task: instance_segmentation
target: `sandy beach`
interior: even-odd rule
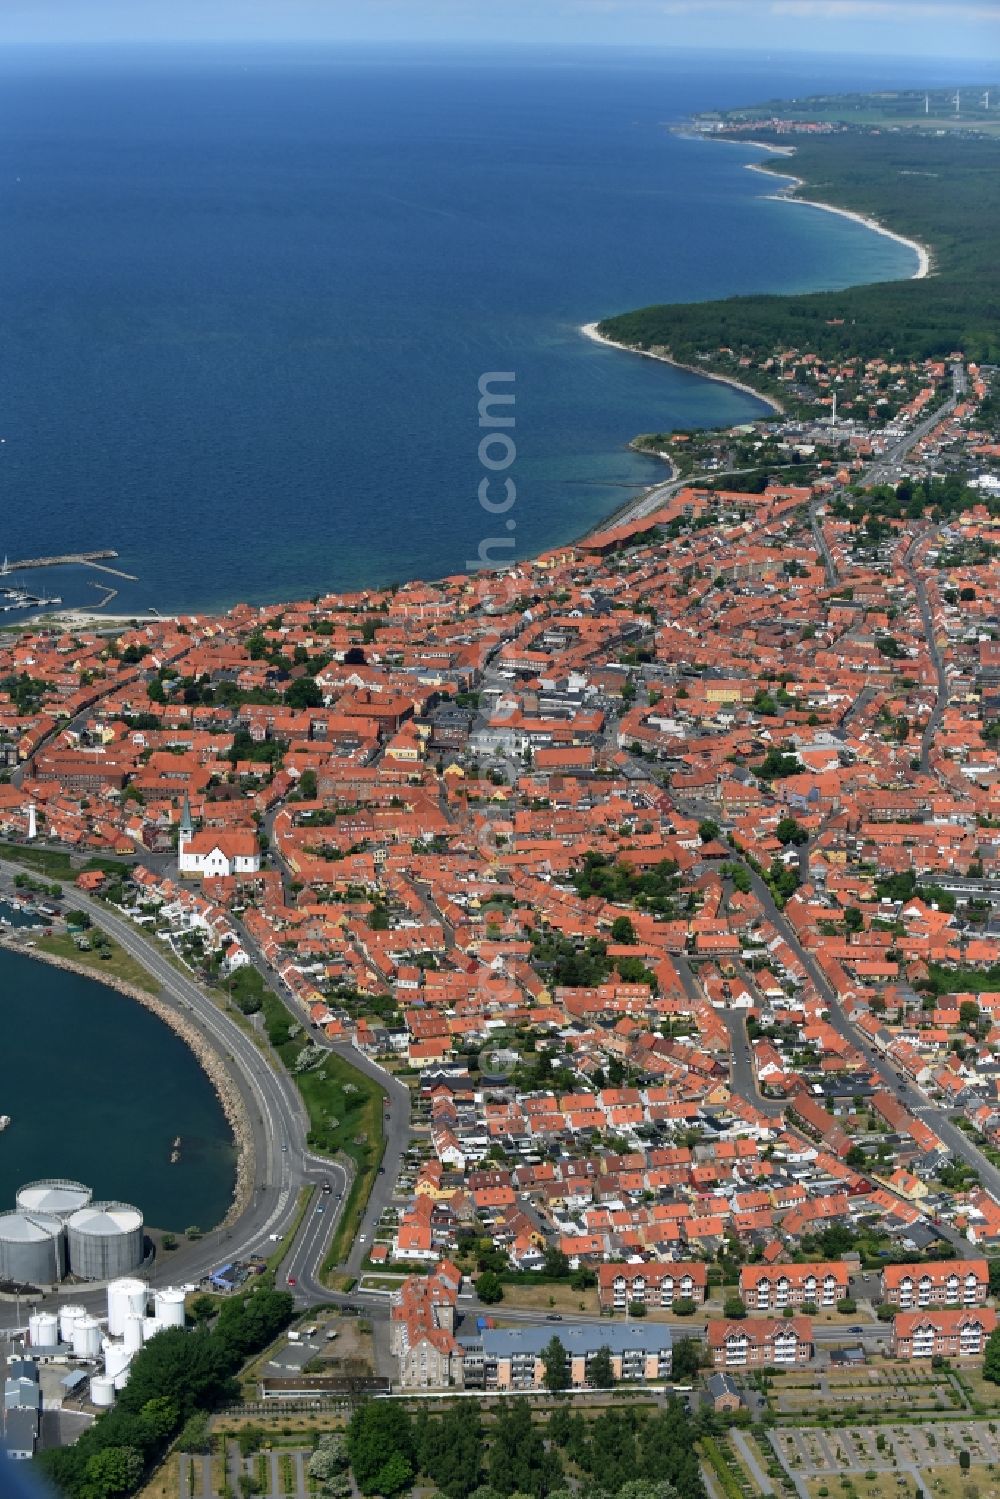
[[[662,352],[642,349],[610,339],[600,333],[598,322],[592,322],[581,326],[580,331],[588,338],[597,343],[659,361],[706,379],[730,386],[752,397],[770,408],[777,416],[785,413],[779,402],[735,378],[683,363]]]
[[[803,180],[793,175],[775,171],[764,163],[746,163],[746,169],[773,179],[784,180],[786,185],[775,192],[767,195],[769,200],[800,204],[829,212],[853,221],[876,233],[900,243],[915,252],[919,261],[911,279],[923,279],[929,275],[931,268],[931,259],[929,249],[921,243],[889,229],[877,220],[861,213],[818,200],[814,200],[798,196],[798,191],[806,185]],[[786,152],[759,142],[744,143],[782,155],[793,155],[791,148]]]

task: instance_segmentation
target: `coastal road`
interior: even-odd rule
[[[192,1242],[182,1240],[177,1250],[161,1254],[149,1278],[153,1284],[196,1281],[224,1261],[264,1251],[271,1245],[270,1235],[285,1233],[296,1211],[298,1190],[323,1163],[310,1156],[306,1148],[307,1117],[297,1090],[285,1073],[272,1067],[252,1039],[199,988],[164,956],[161,946],[107,907],[74,889],[71,900],[146,970],[159,986],[161,1003],[185,1019],[220,1058],[232,1086],[240,1093],[251,1136],[254,1169],[247,1204],[236,1220]]]

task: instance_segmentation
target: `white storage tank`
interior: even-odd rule
[[[162,1329],[164,1324],[155,1316],[148,1316],[143,1319],[143,1340],[145,1344]]]
[[[126,1350],[123,1343],[104,1340],[103,1351],[106,1377],[115,1381],[128,1366],[130,1355]]]
[[[124,1388],[128,1381],[130,1370],[128,1362],[123,1369],[115,1376],[114,1385],[116,1392]]]
[[[157,1318],[163,1326],[171,1326],[184,1327],[186,1319],[185,1310],[185,1293],[179,1289],[170,1287],[155,1293],[155,1313]]]
[[[109,1408],[114,1405],[115,1395],[115,1389],[114,1380],[104,1376],[95,1376],[91,1381],[90,1392],[92,1404],[100,1408]]]
[[[101,1351],[102,1336],[100,1323],[90,1315],[84,1315],[76,1320],[73,1330],[72,1345],[74,1357],[82,1359],[96,1358]]]
[[[121,1278],[111,1282],[107,1289],[108,1319],[108,1332],[113,1337],[122,1337],[126,1324],[130,1317],[142,1317],[146,1314],[148,1298],[148,1286],[143,1282],[134,1278]]]
[[[61,1219],[50,1215],[18,1211],[0,1215],[0,1279],[23,1285],[47,1286],[55,1284],[64,1277],[66,1260],[64,1227]]]
[[[73,1274],[83,1279],[103,1281],[125,1276],[140,1267],[143,1257],[143,1219],[140,1210],[129,1205],[113,1202],[92,1203],[73,1213],[67,1221],[69,1265]]]
[[[124,1344],[125,1350],[129,1355],[133,1355],[143,1347],[143,1317],[131,1316],[126,1321],[124,1329]]]
[[[59,1308],[59,1326],[60,1342],[71,1344],[73,1340],[73,1333],[76,1323],[87,1315],[85,1307],[75,1304],[67,1304]]]
[[[92,1189],[81,1183],[67,1179],[44,1179],[24,1185],[17,1193],[16,1205],[19,1210],[30,1213],[44,1213],[64,1220],[80,1209],[89,1205],[92,1199]]]
[[[52,1348],[58,1343],[58,1319],[54,1313],[40,1311],[29,1315],[29,1339],[33,1348]]]

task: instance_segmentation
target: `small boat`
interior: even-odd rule
[[[11,1122],[11,1116],[4,1114],[0,1116],[0,1131],[6,1130]]]

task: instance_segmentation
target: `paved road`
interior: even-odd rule
[[[1000,1170],[994,1167],[963,1132],[953,1125],[946,1111],[929,1100],[916,1085],[908,1084],[904,1095],[894,1068],[867,1040],[845,1014],[835,991],[809,952],[799,941],[794,929],[777,908],[765,882],[754,874],[753,887],[770,920],[799,959],[827,1007],[832,1026],[859,1051],[890,1092],[913,1113],[924,1120],[948,1149],[976,1170],[984,1186],[1000,1201]],[[958,1247],[968,1250],[969,1241],[944,1225],[937,1225],[941,1234]]]
[[[783,1102],[765,1098],[759,1091],[753,1065],[752,1053],[746,1026],[746,1011],[739,1009],[728,1009],[720,1012],[730,1034],[731,1044],[731,1087],[733,1092],[751,1104],[762,1113],[772,1118],[780,1118],[783,1114],[786,1106]]]

